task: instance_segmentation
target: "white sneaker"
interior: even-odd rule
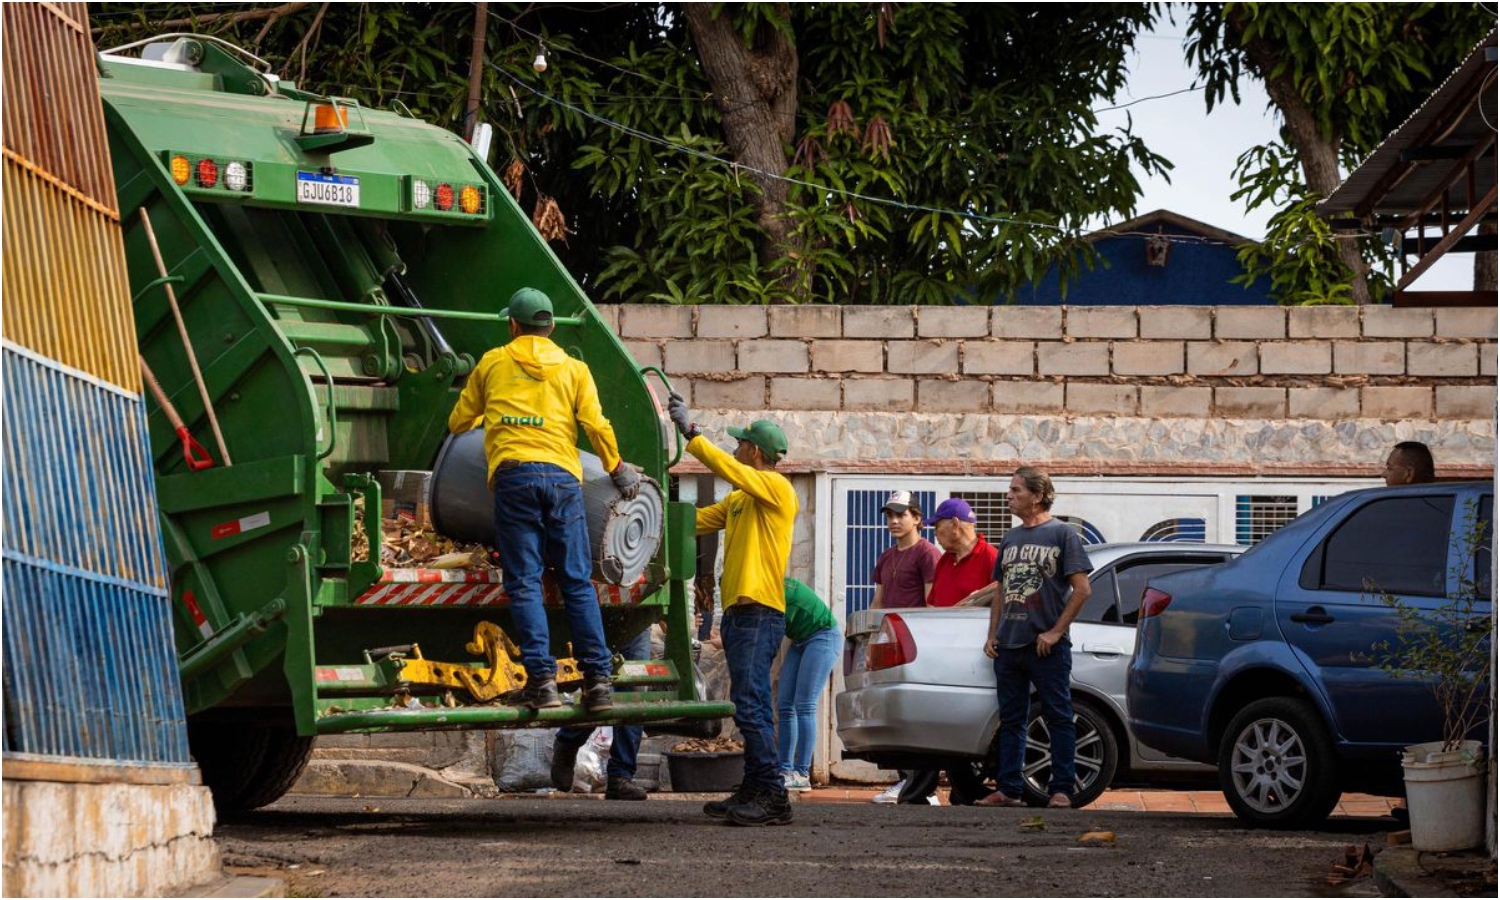
[[[783,772],[783,780],[785,788],[788,792],[806,792],[812,790],[809,777],[795,772]]]
[[[896,804],[900,794],[905,784],[905,780],[903,779],[884,791],[876,795],[872,800],[873,803],[882,804]]]
[[[927,796],[927,800],[928,804],[934,806],[939,806],[942,804],[936,794]]]

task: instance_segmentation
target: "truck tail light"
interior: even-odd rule
[[[437,187],[434,193],[434,204],[437,209],[441,211],[448,211],[453,208],[455,196],[453,187],[449,184],[445,183],[441,183]]]
[[[212,188],[218,183],[219,175],[219,167],[212,159],[205,158],[199,160],[195,168],[196,179],[198,184],[205,188]]]
[[[867,670],[877,671],[911,663],[917,658],[917,649],[909,629],[898,614],[888,614],[884,618],[879,632],[867,647]]]
[[[1142,621],[1148,618],[1160,615],[1166,610],[1172,599],[1171,595],[1151,587],[1146,587],[1142,597],[1142,604],[1140,617]]]
[[[461,188],[459,196],[460,209],[466,214],[478,214],[482,209],[483,195],[478,187],[471,185],[467,185]]]

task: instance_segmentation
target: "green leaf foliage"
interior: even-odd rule
[[[883,304],[991,302],[1059,264],[1066,279],[1093,263],[1092,251],[1077,238],[1090,220],[1130,218],[1141,190],[1131,163],[1152,174],[1171,167],[1127,128],[1102,130],[1093,111],[1124,86],[1135,36],[1153,17],[1147,4],[719,4],[747,45],[773,30],[790,37],[798,53],[796,135],[784,146],[790,197],[775,213],[791,229],[769,253],[757,182],[734,161],[723,110],[747,99],[713,97],[679,7],[672,4],[491,4],[480,116],[499,132],[490,163],[498,172],[520,162],[523,209],[544,193],[568,216],[569,239],[554,249],[597,300],[676,303],[836,303]],[[255,50],[289,78],[306,68],[303,87],[385,107],[399,100],[420,117],[462,130],[474,16],[472,4],[308,4],[272,22],[218,20],[203,29]],[[187,4],[97,4],[90,7],[104,46],[153,33],[150,24],[192,10]],[[834,127],[829,110],[846,103],[854,127]],[[269,4],[223,4],[201,8],[220,14]],[[531,69],[540,46],[549,62],[544,74]]]

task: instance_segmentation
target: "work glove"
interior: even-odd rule
[[[639,467],[629,464],[622,460],[610,474],[611,480],[624,499],[632,500],[638,497],[642,475]]]
[[[691,420],[691,414],[683,397],[674,391],[669,394],[668,409],[669,415],[674,425],[682,436],[690,440],[698,435],[699,431],[695,428]]]

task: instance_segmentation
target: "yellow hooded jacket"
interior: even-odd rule
[[[611,473],[621,461],[614,429],[602,411],[595,381],[585,363],[571,357],[548,338],[536,335],[523,335],[485,354],[473,370],[448,420],[449,431],[458,435],[483,423],[485,430],[485,453],[490,477],[502,460],[551,463],[568,471],[582,481],[582,468],[577,449],[578,428],[581,424],[606,471]]]
[[[724,563],[720,588],[722,602],[726,608],[737,603],[754,602],[785,612],[785,577],[799,502],[795,490],[785,475],[744,465],[700,434],[687,444],[687,451],[720,477],[736,488],[714,505],[696,510],[696,533],[700,535],[722,529],[725,533]]]

